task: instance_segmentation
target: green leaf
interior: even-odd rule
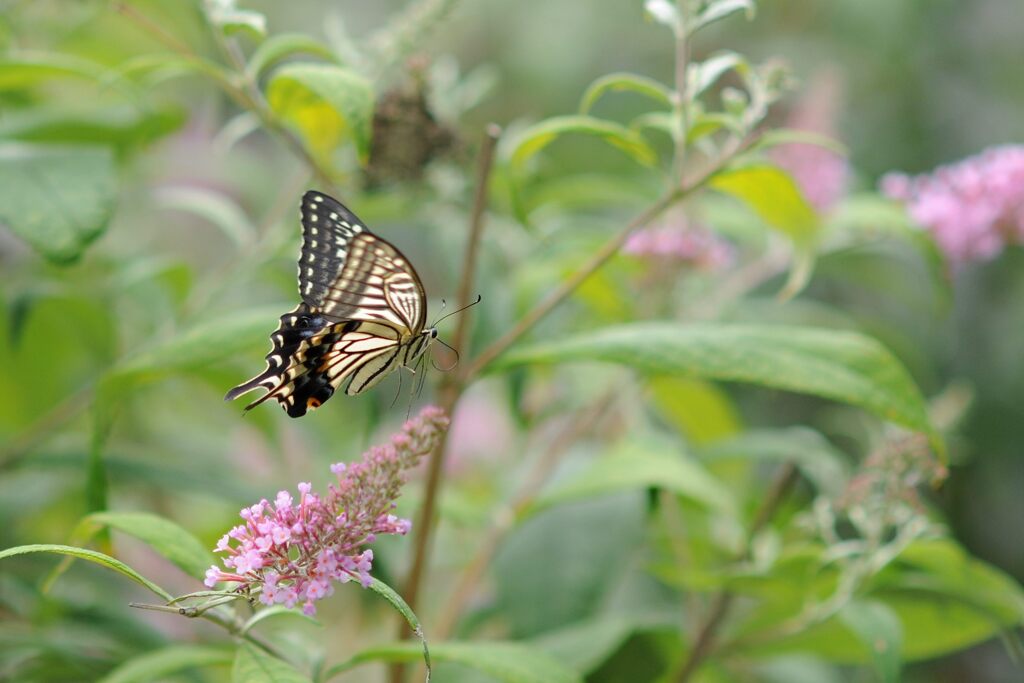
[[[581,100],[579,111],[580,115],[586,115],[600,97],[609,92],[632,92],[652,99],[666,106],[671,106],[672,102],[670,90],[661,83],[653,79],[640,75],[622,72],[618,72],[603,76],[595,80],[586,90]]]
[[[522,175],[527,161],[562,135],[571,134],[581,134],[595,136],[626,153],[641,164],[652,165],[656,162],[656,154],[638,133],[616,123],[588,116],[561,116],[547,119],[522,131],[510,145],[510,168],[518,175]]]
[[[708,184],[711,188],[742,201],[771,227],[786,235],[796,244],[806,244],[816,239],[821,224],[817,214],[804,198],[799,188],[789,175],[777,168],[766,165],[752,165],[728,169],[716,175]]]
[[[694,24],[691,29],[692,32],[739,11],[744,11],[747,19],[752,19],[755,13],[756,8],[753,0],[711,0],[706,7],[698,16]]]
[[[173,645],[133,657],[127,660],[101,679],[97,683],[149,683],[192,668],[228,665],[232,662],[232,652],[224,648],[192,645]]]
[[[163,343],[150,346],[126,358],[110,372],[104,381],[112,384],[119,384],[129,379],[137,381],[152,380],[173,372],[180,372],[209,366],[232,358],[260,344],[266,344],[267,335],[274,327],[282,311],[282,306],[276,306],[242,311],[200,324],[168,339]]]
[[[87,246],[105,230],[114,210],[116,195],[116,177],[112,154],[109,149],[101,147],[82,147],[65,148],[11,143],[0,145],[0,221],[43,256],[57,263],[69,263],[79,258]]]
[[[896,614],[885,604],[877,601],[856,600],[844,606],[839,613],[840,621],[849,629],[867,646],[876,669],[883,683],[899,683],[901,664],[902,627]]]
[[[709,183],[709,187],[742,201],[768,225],[788,237],[794,245],[794,262],[787,282],[780,294],[781,299],[787,299],[798,293],[806,284],[813,268],[814,258],[814,247],[820,232],[821,222],[817,213],[805,199],[797,185],[789,175],[777,168],[765,165],[751,165],[728,169],[714,176]]]
[[[829,136],[805,130],[782,128],[777,128],[761,134],[757,141],[750,149],[753,150],[768,149],[775,146],[791,144],[812,145],[831,151],[840,156],[846,157],[850,154],[848,148],[840,142]]]
[[[421,651],[427,674],[427,681],[430,677],[431,655],[423,630],[417,617],[411,608],[398,593],[385,583],[371,576],[369,588],[383,597],[402,615],[415,635],[420,639]]]
[[[77,145],[102,143],[112,146],[121,155],[150,143],[177,130],[185,121],[185,111],[177,107],[154,108],[141,111],[131,106],[117,106],[84,111],[70,111],[65,107],[49,109],[34,107],[29,110],[7,112],[0,120],[0,137],[24,142]]]
[[[207,568],[216,562],[216,557],[197,539],[183,528],[171,521],[153,514],[141,512],[115,512],[108,511],[91,514],[83,518],[79,523],[74,534],[76,540],[84,541],[94,535],[97,529],[105,527],[117,530],[139,539],[151,547],[190,576],[195,578],[202,577]]]
[[[528,364],[591,360],[623,364],[646,372],[750,383],[819,396],[861,407],[893,422],[930,435],[937,450],[943,451],[942,443],[929,421],[925,403],[911,377],[895,357],[875,340],[858,333],[793,326],[653,323],[635,323],[610,328],[514,350],[498,361],[496,366],[505,368]]]
[[[255,50],[250,58],[246,67],[246,73],[251,79],[256,80],[262,76],[266,70],[284,59],[297,54],[309,54],[320,57],[332,62],[337,62],[337,58],[330,49],[306,34],[292,33],[284,33],[271,36]]]
[[[621,491],[655,487],[667,490],[713,509],[733,515],[736,511],[736,505],[728,490],[696,461],[680,452],[677,446],[665,440],[650,438],[631,438],[595,461],[591,467],[538,499],[527,513],[532,514],[552,506]]]
[[[651,377],[648,384],[653,403],[661,415],[686,438],[689,443],[699,445],[725,438],[739,432],[741,420],[729,396],[717,385],[701,380],[676,376]]]
[[[250,630],[263,621],[272,618],[280,616],[287,616],[301,619],[313,624],[320,625],[315,619],[294,608],[288,608],[282,605],[274,605],[261,609],[248,619],[240,630],[239,635],[245,636]]]
[[[267,85],[268,102],[274,113],[298,131],[314,154],[328,162],[335,149],[350,141],[354,143],[361,162],[365,164],[369,159],[374,98],[372,84],[354,71],[334,65],[306,63],[292,63],[276,70]]]
[[[733,51],[720,51],[699,62],[691,64],[688,69],[687,78],[691,96],[695,97],[701,94],[713,85],[728,71],[734,69],[741,72],[748,72],[750,67],[745,57]]]
[[[435,661],[461,664],[488,675],[504,683],[583,683],[580,676],[546,653],[520,643],[506,642],[465,642],[451,641],[433,645],[432,652]],[[348,661],[329,670],[325,678],[329,679],[360,664],[371,661],[408,662],[415,661],[420,653],[416,643],[402,642],[373,647],[361,652]]]
[[[207,3],[209,20],[226,35],[232,35],[240,33],[244,33],[255,39],[259,40],[265,37],[267,32],[265,15],[259,12],[248,10],[238,9],[232,0],[217,0]]]
[[[692,144],[724,128],[736,133],[742,133],[742,124],[740,120],[728,114],[717,112],[697,114],[693,119],[687,132],[687,143]]]
[[[17,54],[0,57],[0,91],[21,89],[33,86],[55,78],[83,78],[91,80],[100,80],[106,71],[103,66],[94,62],[62,54],[38,52],[23,52]]]
[[[567,627],[547,632],[530,640],[531,645],[546,652],[573,669],[584,674],[590,674],[604,663],[624,646],[631,637],[638,633],[676,630],[675,626],[640,617],[620,615],[608,615],[572,624]]]
[[[147,579],[127,565],[111,557],[96,551],[64,545],[46,544],[17,546],[0,551],[0,559],[34,553],[53,553],[70,556],[99,564],[117,572],[131,579],[140,585],[148,589],[166,601],[170,601],[173,597],[157,585]]]
[[[311,679],[297,670],[288,663],[266,652],[248,641],[243,641],[237,651],[232,670],[232,683],[311,683]]]

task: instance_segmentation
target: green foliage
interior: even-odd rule
[[[42,254],[55,262],[66,263],[78,259],[86,247],[104,232],[114,209],[116,181],[111,153],[105,148],[83,147],[62,149],[35,145],[9,145],[0,146],[0,221]]]
[[[953,272],[933,240],[900,205],[868,189],[884,168],[926,168],[954,150],[927,133],[955,120],[1012,121],[1019,82],[947,72],[948,53],[968,51],[942,35],[938,9],[842,0],[815,11],[780,5],[742,0],[652,0],[609,4],[581,19],[558,4],[493,3],[466,13],[455,0],[412,0],[390,17],[375,3],[290,5],[146,0],[109,6],[15,3],[0,18],[0,396],[0,677],[30,681],[216,681],[353,681],[371,668],[403,663],[451,681],[636,683],[930,681],[937,658],[953,657],[971,680],[1020,678],[1010,657],[970,648],[998,637],[1020,659],[1024,603],[1016,525],[1015,403],[1023,388],[1020,254]],[[465,288],[484,301],[439,325],[442,340],[468,321],[454,370],[427,373],[421,394],[389,385],[360,397],[341,396],[298,421],[266,405],[242,417],[223,391],[258,370],[278,317],[295,305],[296,203],[311,186],[338,196],[414,262],[430,295],[431,320]],[[370,443],[383,443],[407,406],[449,399],[458,398],[439,490],[414,473],[396,512],[418,525],[412,537],[375,541],[372,593],[339,584],[313,617],[235,590],[192,590],[222,554],[209,551],[248,505],[309,480],[319,489],[331,463],[351,461]],[[502,126],[471,280],[461,265],[482,176],[476,140],[490,119]],[[851,181],[827,207],[806,170],[786,164],[785,151],[830,153]],[[970,97],[943,108],[944,86],[919,82],[914,65],[999,95],[969,117]],[[815,64],[843,63],[854,107],[815,94]],[[427,549],[416,604],[397,591],[424,537]],[[785,110],[844,112],[847,120],[804,121]],[[139,588],[155,593],[159,604],[129,606]],[[950,9],[949,27],[985,26]],[[401,620],[417,638],[388,643]],[[955,136],[958,149],[980,135],[968,125]],[[785,53],[791,69],[749,55]],[[153,609],[174,626],[150,626]]]

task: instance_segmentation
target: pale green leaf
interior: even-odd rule
[[[8,548],[0,551],[0,559],[34,553],[52,553],[70,556],[95,563],[117,572],[131,579],[167,601],[172,599],[171,595],[124,563],[103,553],[87,549],[64,545],[48,544],[35,544]]]
[[[267,85],[267,96],[269,104],[274,113],[299,132],[308,147],[319,157],[328,162],[335,149],[349,142],[353,143],[362,162],[366,163],[369,159],[374,98],[374,92],[370,82],[352,70],[333,65],[308,63],[291,63],[281,67],[274,72]]]
[[[232,669],[232,683],[311,683],[311,679],[297,670],[290,664],[266,652],[248,641],[242,641],[237,652]]]
[[[453,641],[433,645],[431,650],[434,661],[460,664],[486,674],[504,683],[583,683],[580,676],[546,653],[522,644],[509,642],[457,642]],[[403,642],[373,647],[361,652],[347,662],[328,671],[327,679],[368,661],[413,662],[421,655],[417,643]]]
[[[150,683],[193,668],[230,665],[233,659],[232,652],[224,648],[194,645],[174,645],[138,655],[127,660],[98,681],[98,683]]]
[[[804,130],[784,128],[779,128],[764,132],[750,149],[767,149],[781,145],[793,144],[812,145],[833,152],[839,156],[846,157],[849,153],[848,148],[840,142],[831,137],[810,131]]]
[[[936,448],[942,449],[941,442],[930,424],[924,400],[915,384],[898,360],[876,340],[858,333],[792,326],[653,323],[623,325],[514,350],[496,363],[498,367],[591,360],[619,363],[647,372],[750,383],[820,396],[863,408],[893,422],[931,435]]]
[[[57,78],[81,78],[91,80],[101,80],[106,69],[100,64],[69,55],[54,53],[27,51],[6,55],[0,58],[0,91],[26,88]]]
[[[611,92],[632,92],[654,100],[666,106],[671,106],[672,102],[670,90],[661,83],[653,79],[640,75],[621,72],[617,72],[603,76],[594,81],[586,90],[581,100],[579,111],[580,115],[586,115],[598,100],[605,94]]]
[[[745,13],[747,19],[752,19],[755,13],[756,8],[753,0],[711,0],[706,7],[698,16],[691,31],[695,31],[709,24],[724,18],[734,13],[741,11]]]
[[[239,9],[235,7],[217,6],[223,3],[212,3],[213,7],[209,11],[210,20],[215,25],[226,35],[244,33],[257,40],[264,38],[267,32],[266,15],[256,11]]]
[[[656,154],[638,133],[616,123],[588,116],[563,116],[547,119],[526,129],[511,143],[510,166],[515,173],[521,174],[527,161],[562,135],[571,134],[581,134],[594,136],[623,151],[641,164],[651,165],[656,162]]]
[[[336,62],[337,58],[331,50],[306,34],[292,33],[284,33],[271,36],[254,51],[246,66],[246,71],[249,77],[255,80],[261,77],[268,68],[289,57],[299,54],[308,54],[320,57],[331,62]]]
[[[371,576],[369,588],[387,600],[403,617],[415,635],[420,639],[421,653],[426,669],[427,678],[429,681],[431,666],[431,655],[425,635],[417,617],[411,608],[398,593],[385,583]]]
[[[250,630],[263,621],[281,616],[285,616],[301,619],[313,624],[320,624],[315,619],[294,608],[289,608],[282,605],[274,605],[261,609],[248,619],[240,630],[239,635],[246,635]]]
[[[710,508],[735,515],[735,502],[728,490],[698,462],[680,452],[678,447],[670,442],[652,438],[632,438],[611,449],[609,453],[599,458],[586,470],[540,497],[526,512],[531,514],[556,505],[626,490],[641,490],[654,487],[666,490]]]
[[[727,72],[734,69],[741,72],[749,72],[749,64],[743,56],[733,51],[722,51],[714,54],[702,61],[691,64],[688,69],[688,85],[691,96],[696,97],[712,86]]]
[[[104,232],[114,211],[117,187],[116,171],[111,151],[105,147],[56,147],[12,143],[0,145],[0,222],[46,258],[59,263],[69,263],[79,258],[87,246]]]

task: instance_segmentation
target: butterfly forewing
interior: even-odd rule
[[[426,317],[425,292],[417,274],[407,259],[390,243],[372,234],[352,212],[329,196],[313,191],[305,193],[302,203],[303,246],[299,262],[299,288],[303,303],[281,318],[278,329],[271,335],[273,347],[267,358],[267,368],[260,374],[228,392],[227,400],[262,387],[267,393],[246,407],[246,411],[272,397],[294,418],[322,404],[347,380],[346,394],[357,394],[370,389],[400,365],[408,365],[418,359],[429,342],[430,330],[425,331]]]

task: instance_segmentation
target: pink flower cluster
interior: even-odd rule
[[[333,581],[344,583],[357,578],[366,588],[370,583],[373,552],[363,548],[381,534],[407,534],[412,523],[391,514],[406,472],[434,448],[448,424],[448,419],[439,408],[427,406],[385,445],[372,448],[359,462],[348,465],[341,463],[330,466],[337,479],[324,498],[312,492],[310,483],[298,483],[298,501],[287,491],[280,491],[272,504],[265,499],[239,512],[244,523],[233,528],[220,539],[214,551],[226,554],[223,563],[227,571],[212,565],[206,574],[205,584],[210,587],[221,581],[237,583],[237,591],[259,596],[264,605],[283,604],[290,608],[301,601],[305,614],[315,614],[314,602],[333,593]]]
[[[985,261],[994,258],[1008,245],[1024,243],[1024,145],[1007,145],[992,148],[954,164],[938,168],[930,174],[913,177],[900,173],[889,173],[881,179],[881,191],[888,196],[905,202],[912,219],[931,232],[940,248],[955,266],[974,261]]]
[[[846,196],[850,172],[848,162],[836,152],[818,145],[802,143],[787,143],[774,148],[771,152],[772,160],[782,169],[789,173],[807,201],[819,212],[826,212]]]
[[[734,260],[734,249],[732,245],[707,229],[692,227],[679,227],[659,226],[636,231],[630,235],[623,247],[623,252],[633,256],[683,264],[706,270],[714,270],[728,266]]]

